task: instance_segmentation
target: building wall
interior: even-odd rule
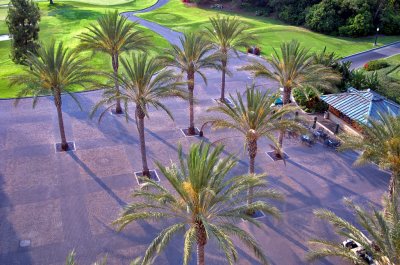
[[[329,119],[333,122],[339,124],[341,129],[345,132],[356,136],[361,136],[360,132],[359,132],[353,128],[341,119],[335,115],[333,113],[329,112]]]

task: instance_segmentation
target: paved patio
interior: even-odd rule
[[[0,264],[29,264],[48,265],[63,264],[67,253],[74,248],[77,252],[79,264],[90,264],[107,253],[109,264],[129,264],[129,260],[143,253],[163,224],[140,222],[131,225],[121,233],[115,232],[110,222],[115,219],[123,206],[130,201],[129,195],[132,189],[138,188],[133,172],[141,169],[137,131],[134,122],[126,123],[124,118],[107,115],[101,124],[88,118],[88,113],[95,102],[100,98],[101,91],[78,93],[79,99],[85,110],[80,111],[69,97],[63,97],[67,138],[76,143],[76,152],[55,153],[54,144],[59,138],[56,113],[51,98],[43,97],[35,110],[31,109],[31,99],[22,100],[18,108],[14,108],[12,101],[0,101]],[[319,207],[328,207],[343,216],[348,216],[341,203],[342,196],[349,196],[357,201],[379,203],[388,182],[388,175],[371,166],[352,168],[356,153],[335,153],[319,144],[311,148],[300,145],[296,140],[286,140],[286,152],[290,157],[285,168],[282,162],[274,162],[264,154],[270,149],[267,141],[261,141],[256,161],[257,172],[268,172],[270,185],[286,193],[286,202],[278,204],[283,213],[282,222],[263,218],[263,229],[258,229],[245,223],[240,224],[259,240],[274,264],[279,265],[304,264],[304,255],[307,249],[306,241],[317,232],[327,234],[327,226],[312,218],[312,209]],[[149,120],[145,120],[148,155],[152,168],[154,160],[167,164],[177,159],[177,146],[180,142],[186,151],[191,143],[198,142],[198,138],[184,138],[179,129],[188,125],[188,107],[186,102],[174,99],[166,102],[175,116],[175,121],[168,120],[167,115],[159,111],[151,111]],[[195,91],[199,102],[195,109],[198,127],[207,108],[215,103],[212,99],[219,96],[219,73],[208,71],[209,83],[208,88],[198,80]],[[233,173],[238,174],[247,172],[247,159],[243,149],[243,142],[229,131],[212,131],[205,129],[206,140],[212,142],[222,138],[228,152],[237,154],[241,160]],[[181,264],[182,240],[175,239],[166,252],[158,259],[156,264]],[[240,72],[227,81],[227,92],[244,91],[246,83],[251,82],[246,73]],[[221,264],[221,257],[217,247],[211,243],[207,247],[207,264]],[[248,251],[240,247],[240,259],[238,264],[257,264]],[[257,84],[264,89],[277,87],[277,83],[267,80],[259,80]],[[31,247],[20,248],[19,240],[31,239]],[[164,177],[160,176],[162,182],[166,183]]]

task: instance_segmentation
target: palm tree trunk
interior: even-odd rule
[[[54,4],[53,0],[50,0],[50,4],[53,5]]]
[[[283,105],[290,104],[291,90],[291,88],[289,87],[284,87],[283,96]],[[283,145],[283,140],[285,132],[282,130],[279,135],[278,141],[281,148]]]
[[[189,69],[187,76],[188,83],[189,97],[189,118],[190,122],[188,130],[188,134],[191,135],[195,135],[194,118],[194,71],[190,70]]]
[[[67,151],[68,150],[68,146],[65,133],[65,129],[63,120],[62,107],[61,93],[59,89],[60,88],[55,88],[53,93],[54,97],[54,100],[57,111],[59,128],[60,132],[61,140],[61,148],[63,151]]]
[[[389,200],[392,201],[393,199],[394,194],[396,193],[397,185],[397,177],[398,175],[394,170],[391,175],[388,191]]]
[[[147,162],[146,148],[145,143],[144,125],[144,121],[145,115],[141,107],[142,106],[137,105],[136,108],[136,114],[137,124],[140,142],[141,153],[143,172],[142,171],[143,176],[151,177],[150,176],[150,174]]]
[[[222,61],[222,75],[221,92],[220,101],[223,102],[225,102],[225,89],[226,77],[226,73],[227,61],[228,60],[224,59]]]
[[[112,64],[114,72],[114,79],[116,94],[118,96],[120,95],[119,84],[118,80],[118,76],[119,62],[118,53],[117,53],[112,56]],[[121,102],[120,98],[117,98],[116,103],[116,108],[115,112],[118,114],[121,114],[122,112]]]
[[[253,175],[255,172],[255,160],[257,153],[257,141],[255,140],[248,140],[247,145],[248,145],[249,163],[249,174]],[[249,205],[253,203],[254,192],[253,187],[249,187],[248,192],[247,204]],[[249,211],[248,214],[251,215],[255,213],[253,211]]]
[[[206,234],[205,229],[201,221],[196,221],[197,233],[197,265],[205,265],[205,246],[207,242]]]
[[[283,105],[290,104],[291,98],[290,100],[291,96],[291,90],[293,90],[289,87],[284,87],[283,92]]]

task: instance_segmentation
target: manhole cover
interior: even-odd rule
[[[24,240],[20,240],[19,244],[21,248],[25,248],[30,246],[31,244],[31,240],[26,239]]]

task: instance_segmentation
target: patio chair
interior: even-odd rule
[[[300,139],[302,144],[304,144],[310,147],[314,144],[315,144],[315,140],[314,137],[307,135],[301,135]]]

